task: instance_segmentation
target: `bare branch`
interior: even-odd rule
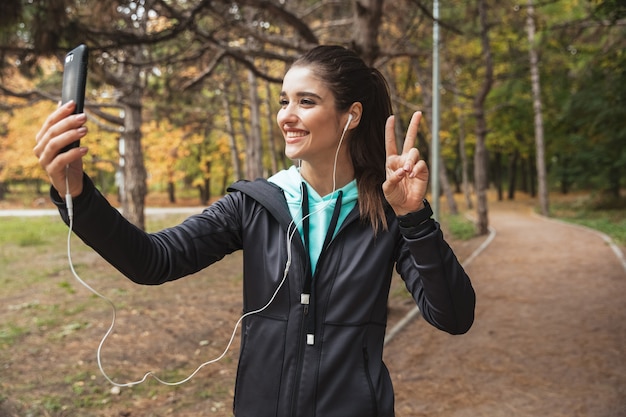
[[[313,33],[308,25],[295,15],[284,8],[267,0],[244,0],[240,2],[246,5],[253,6],[266,11],[282,20],[287,24],[296,30],[297,33],[307,42],[313,44],[318,44],[319,40],[315,34]]]
[[[437,18],[437,22],[441,27],[459,35],[463,35],[463,32],[459,29],[452,25]],[[424,6],[420,0],[411,0],[430,20],[435,21],[435,19],[430,10],[425,6]]]
[[[108,131],[123,132],[124,120],[122,117],[112,115],[112,114],[102,111],[99,106],[88,106],[91,113],[101,119],[107,122],[120,127],[121,128],[117,130],[113,129]],[[105,126],[94,119],[91,120],[95,120],[100,127],[106,128]],[[114,106],[118,108],[121,108],[121,106]]]
[[[183,84],[182,89],[185,90],[191,89],[203,81],[203,80],[211,75],[213,71],[225,55],[225,51],[221,50],[223,51],[219,51],[209,64],[198,76],[187,82]]]

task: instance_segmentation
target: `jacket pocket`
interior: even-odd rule
[[[249,316],[246,321],[243,333],[235,389],[234,412],[237,417],[272,417],[277,415],[283,368],[283,361],[285,352],[284,345],[286,326],[286,322],[258,316]]]
[[[372,372],[372,365],[368,349],[363,346],[364,326],[335,326],[326,324],[322,344],[323,344],[318,378],[317,382],[316,415],[327,417],[377,417],[379,413],[377,395],[377,382]]]
[[[370,371],[369,354],[367,350],[367,347],[363,347],[363,357],[364,367],[365,373],[369,388],[372,407],[374,414],[372,415],[378,416],[378,405],[376,399],[376,390],[375,390]]]

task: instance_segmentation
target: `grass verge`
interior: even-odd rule
[[[551,205],[552,216],[565,221],[581,225],[603,232],[619,245],[626,246],[626,198],[616,199],[600,198],[593,196],[585,196],[568,199],[556,199]]]

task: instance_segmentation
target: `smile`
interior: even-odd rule
[[[305,136],[309,135],[308,134],[308,132],[304,131],[289,131],[285,132],[285,137],[290,138],[297,138]]]

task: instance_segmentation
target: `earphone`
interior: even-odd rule
[[[344,135],[347,130],[354,117],[352,113],[350,113],[348,117],[348,119],[346,124],[344,128]]]

